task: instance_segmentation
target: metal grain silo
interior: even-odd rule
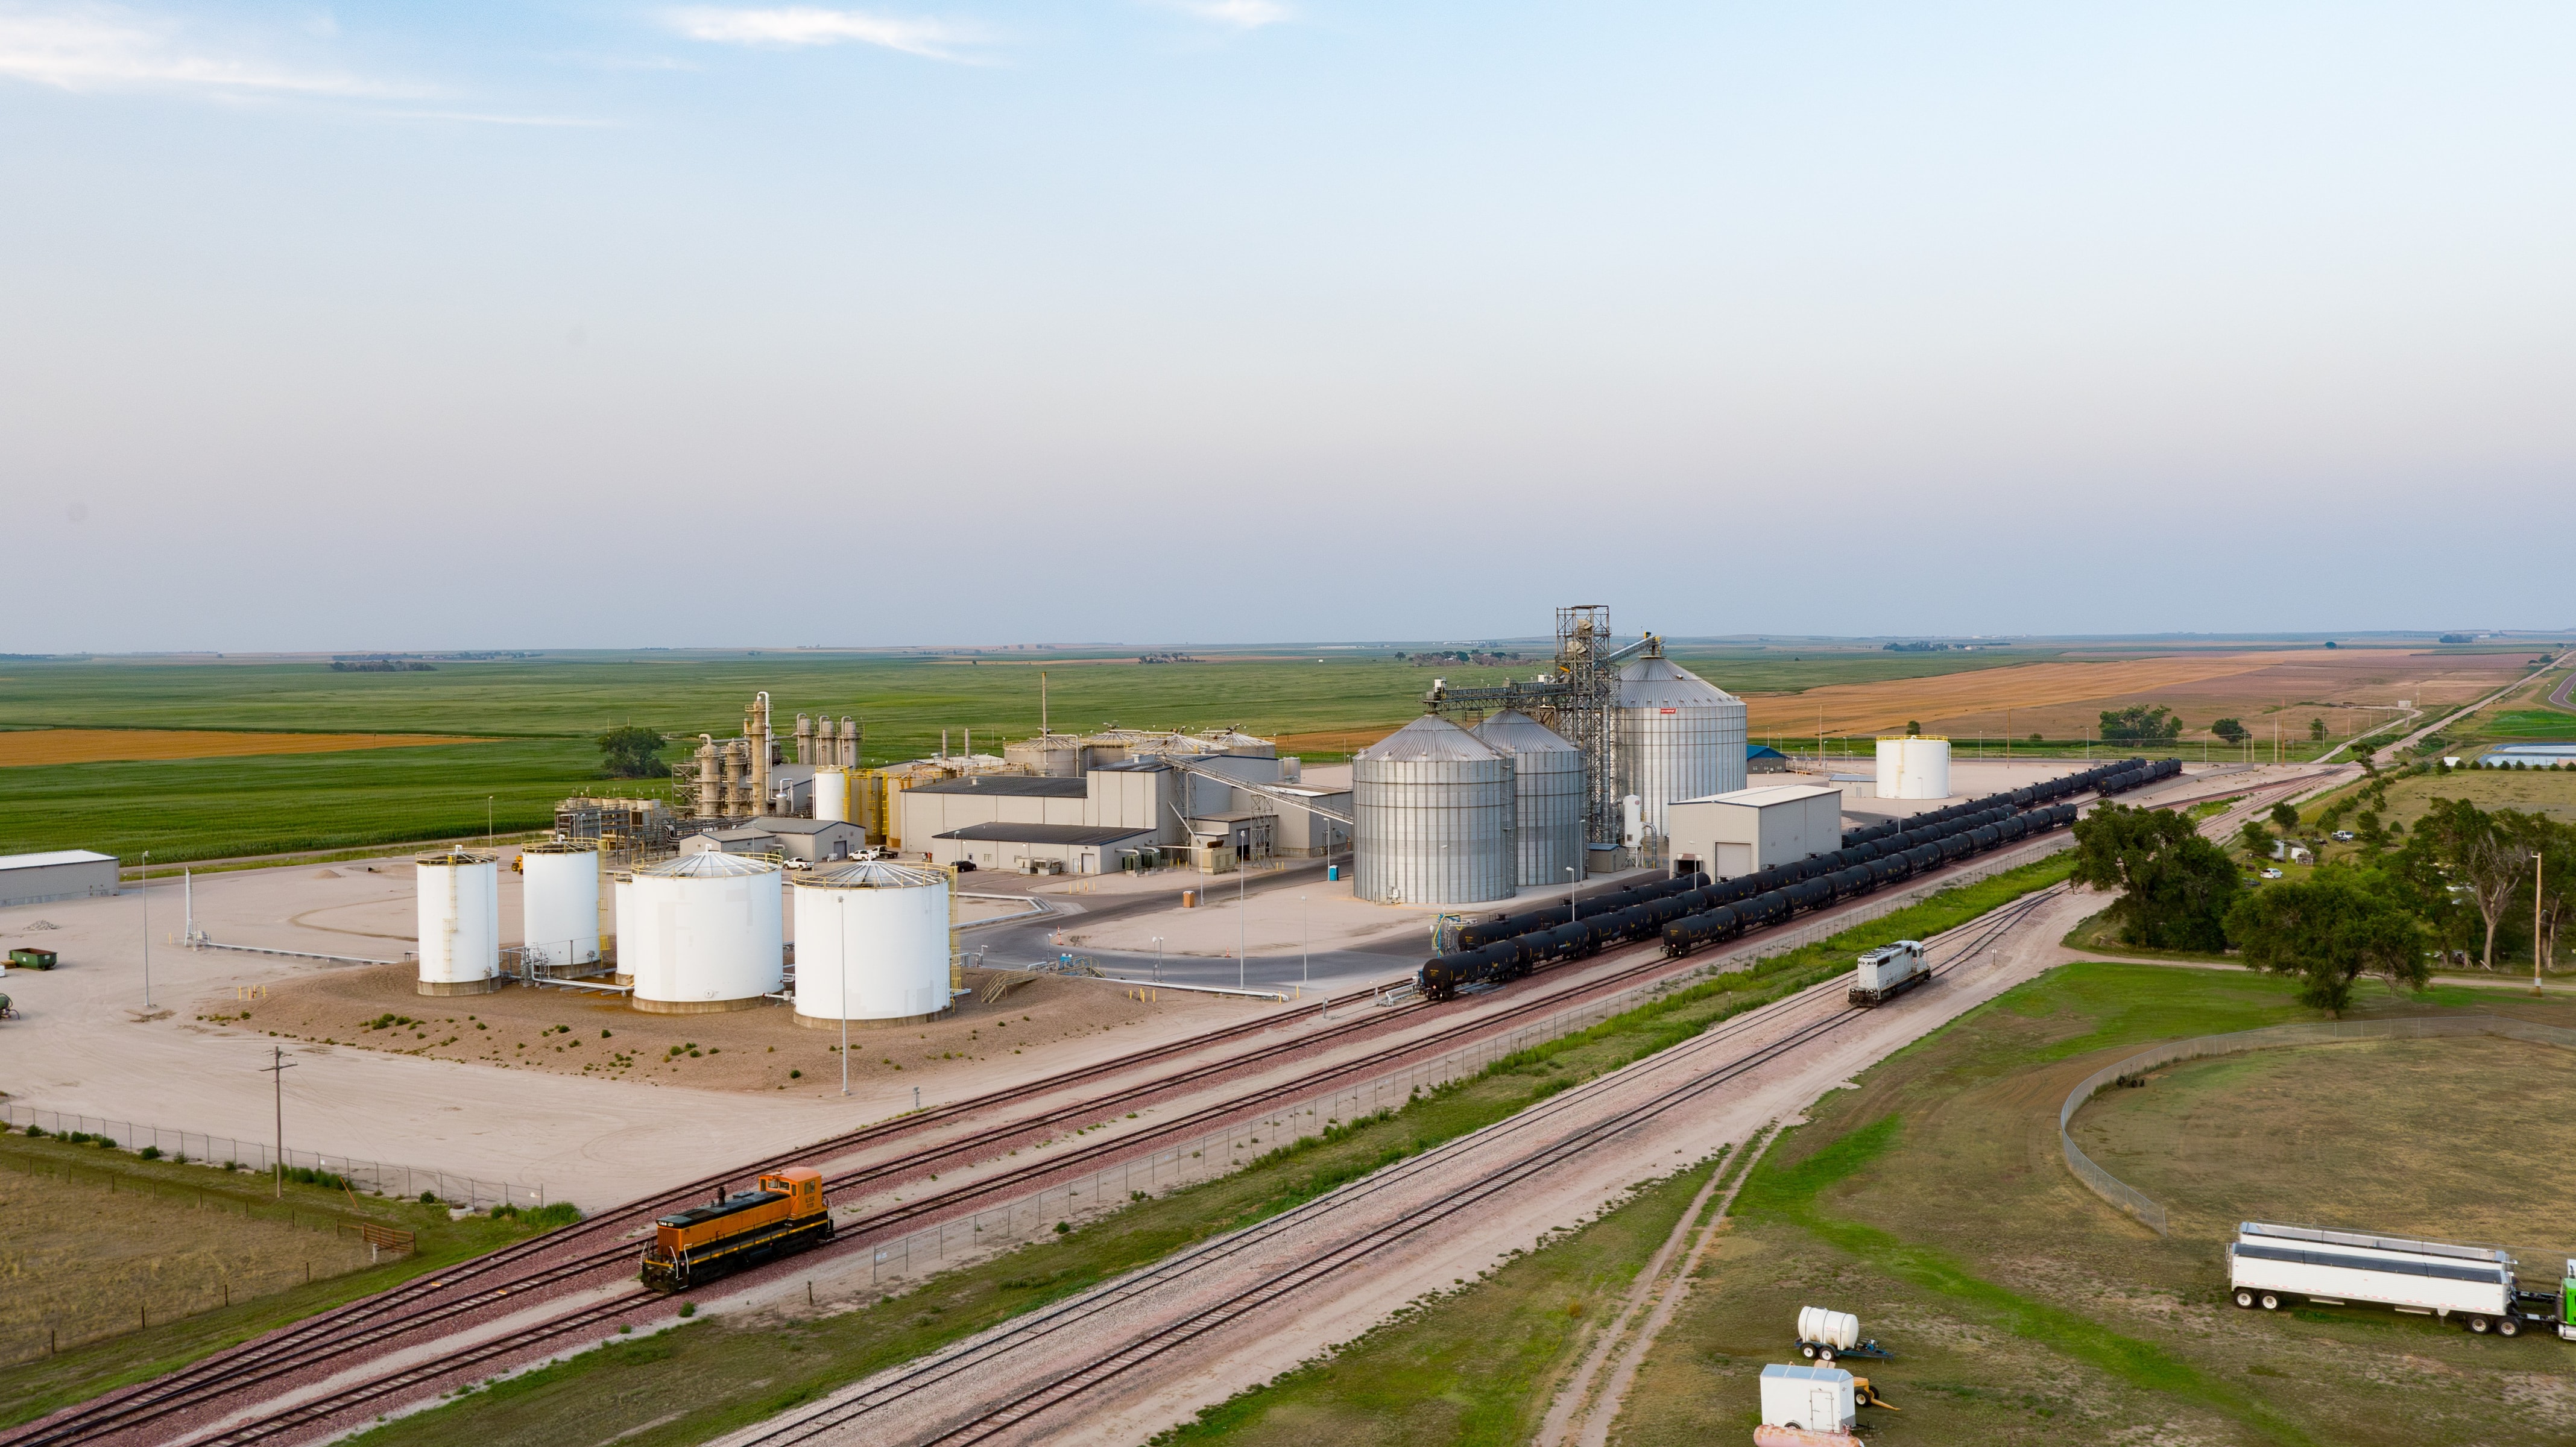
[[[593,846],[563,842],[534,843],[521,851],[523,921],[522,942],[530,962],[550,966],[597,962],[600,957],[600,855]]]
[[[1515,891],[1514,821],[1517,811],[1513,759],[1447,719],[1428,714],[1353,756],[1355,894],[1374,902],[1471,903],[1510,897]]]
[[[1524,887],[1568,884],[1586,870],[1585,819],[1588,798],[1582,753],[1574,745],[1524,713],[1506,709],[1487,718],[1471,732],[1480,740],[1513,758],[1516,787],[1516,884]]]
[[[951,957],[949,877],[944,871],[881,861],[864,861],[811,871],[792,877],[798,955],[794,1010],[797,1024],[821,1028],[838,1026],[844,1021],[895,1025],[931,1018],[948,1007]]]
[[[439,996],[485,993],[500,988],[496,856],[461,849],[415,858],[418,959],[417,994]]]
[[[1746,786],[1746,705],[1658,654],[1634,659],[1621,666],[1613,711],[1614,796],[1638,795],[1648,836],[1657,842],[1667,834],[1666,809],[1669,802],[1740,790]]]
[[[752,1008],[784,986],[781,868],[762,859],[707,850],[636,869],[629,887],[629,937],[620,939],[622,973],[632,978],[632,1008],[649,1013],[685,1014]]]

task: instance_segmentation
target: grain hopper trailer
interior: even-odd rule
[[[2277,1309],[2292,1297],[2330,1306],[2366,1302],[2409,1314],[2460,1317],[2471,1332],[2516,1336],[2526,1327],[2554,1329],[2563,1339],[2576,1340],[2570,1309],[2576,1302],[2576,1261],[2571,1261],[2556,1291],[2530,1291],[2520,1288],[2515,1258],[2498,1249],[2247,1221],[2228,1249],[2231,1299],[2241,1308]]]
[[[1925,982],[1930,974],[1924,959],[1924,947],[1919,941],[1905,940],[1871,950],[1859,956],[1848,998],[1853,1005],[1865,1007],[1877,1006]]]

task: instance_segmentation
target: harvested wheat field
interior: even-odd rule
[[[406,734],[241,732],[206,730],[91,729],[48,728],[0,731],[0,767],[347,752],[383,748],[428,746],[482,741],[460,736]]]
[[[2248,722],[2285,710],[2302,732],[2311,717],[2323,717],[2335,738],[2350,733],[2370,716],[2359,705],[2388,706],[2405,699],[2430,710],[2472,701],[2522,674],[2523,655],[2356,649],[2290,650],[2080,662],[2051,662],[1918,679],[1814,688],[1798,694],[1748,697],[1752,736],[1810,737],[1819,730],[1838,736],[1895,732],[1918,720],[1927,732],[1955,736],[2044,733],[2051,738],[2080,737],[2102,710],[2142,704],[2167,706],[2183,717],[2189,734],[2200,735],[2214,718],[2233,715]]]

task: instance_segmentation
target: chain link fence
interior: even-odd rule
[[[2073,1141],[2067,1127],[2074,1114],[2098,1091],[2120,1080],[2170,1063],[2260,1049],[2357,1040],[2422,1039],[2496,1035],[2576,1050],[2576,1031],[2486,1014],[2290,1024],[2168,1042],[2099,1069],[2074,1088],[2061,1107],[2059,1127],[2062,1155],[2071,1173],[2102,1198],[2162,1235],[2170,1235],[2165,1207],[2095,1164]]]
[[[256,1172],[267,1172],[281,1162],[277,1152],[267,1144],[33,1108],[0,1102],[0,1120],[19,1130],[35,1125],[54,1135],[83,1134],[112,1141],[120,1148],[136,1152],[155,1146],[165,1158],[214,1165],[234,1163]],[[430,1169],[319,1154],[288,1149],[281,1160],[288,1169],[305,1169],[340,1176],[354,1189],[390,1197],[416,1198],[426,1191],[449,1205],[481,1209],[506,1203],[525,1209],[546,1205],[544,1186],[481,1180]]]

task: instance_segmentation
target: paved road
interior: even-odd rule
[[[2511,683],[2484,698],[2442,717],[2433,723],[2375,751],[2373,761],[2383,764],[2392,762],[2402,750],[2456,721],[2489,706],[2528,682],[2528,676]],[[2572,707],[2565,700],[2570,683],[2576,683],[2576,674],[2571,674],[2570,681],[2562,684],[2551,696],[2551,702]],[[2562,654],[2548,666],[2555,668],[2567,665],[2571,659],[2576,659],[2576,651]]]
[[[2572,671],[2548,696],[2547,701],[2550,705],[2567,710],[2576,711],[2576,702],[2571,702],[2571,689],[2576,689],[2576,671]]]

